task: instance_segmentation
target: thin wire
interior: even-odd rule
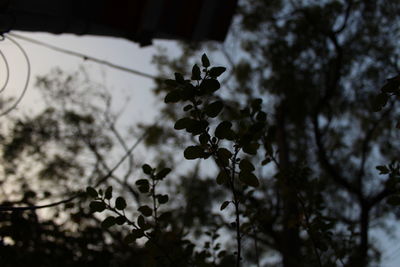
[[[10,73],[8,61],[6,57],[2,51],[0,49],[0,55],[2,58],[5,64],[6,72],[6,78],[3,86],[1,87],[0,92],[1,93],[5,90],[9,82],[9,79]]]
[[[9,108],[4,111],[5,112],[0,113],[0,117],[6,115],[16,108],[20,102],[21,102],[27,91],[28,86],[31,74],[31,66],[29,58],[26,52],[22,46],[16,41],[12,38],[8,36],[5,36],[3,37],[9,40],[17,46],[22,53],[26,61],[27,65],[27,75],[22,93],[20,95],[13,105]]]
[[[9,33],[7,34],[16,38],[24,40],[47,48],[58,52],[81,58],[85,60],[87,60],[91,61],[116,69],[147,78],[154,80],[155,79],[160,79],[163,77],[158,77],[153,75],[136,70],[118,65],[115,64],[110,62],[89,56],[85,54],[80,53],[66,49],[55,46],[44,42],[33,39],[28,37],[13,33]]]
[[[33,210],[51,207],[66,203],[67,203],[73,200],[79,196],[81,194],[77,194],[67,199],[52,203],[44,205],[34,206],[15,207],[11,206],[0,206],[0,212],[3,211],[20,211]]]

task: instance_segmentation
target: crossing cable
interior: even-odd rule
[[[27,77],[26,77],[24,86],[22,92],[17,99],[12,105],[11,107],[0,113],[0,117],[7,115],[9,113],[17,107],[20,102],[21,102],[27,91],[31,74],[31,64],[28,56],[26,52],[22,46],[15,40],[12,38],[8,36],[4,35],[3,38],[10,40],[14,45],[16,45],[23,55],[26,61],[27,67]],[[7,60],[3,54],[2,52],[1,54],[6,64],[7,73],[5,85],[1,88],[1,92],[4,91],[6,86],[7,86],[9,77],[9,69]]]
[[[45,42],[41,41],[17,34],[13,33],[7,33],[7,35],[41,46],[52,50],[72,56],[78,57],[84,59],[82,60],[91,61],[112,68],[116,69],[136,75],[146,78],[154,80],[155,79],[160,79],[163,78],[153,75],[140,71],[130,68],[115,64],[108,61],[97,58],[81,53],[70,50],[49,44]]]

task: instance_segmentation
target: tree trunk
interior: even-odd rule
[[[360,267],[364,267],[368,265],[368,248],[369,240],[368,242],[369,237],[368,233],[369,227],[369,212],[370,210],[368,206],[364,203],[362,203],[361,213],[360,218],[360,237],[359,258],[359,265]]]
[[[285,101],[282,101],[277,110],[276,124],[277,126],[277,142],[279,153],[279,160],[280,174],[279,182],[280,192],[282,196],[283,210],[283,231],[281,235],[281,249],[283,264],[284,267],[298,267],[302,266],[301,261],[302,260],[300,250],[301,246],[300,242],[298,221],[299,217],[298,205],[296,195],[296,191],[290,177],[290,161],[289,148],[286,137],[285,116]]]

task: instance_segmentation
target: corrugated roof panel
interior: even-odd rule
[[[4,31],[10,30],[39,31],[61,34],[66,33],[113,36],[127,38],[145,45],[151,43],[152,38],[184,39],[193,41],[208,40],[224,40],[231,21],[237,0],[144,0],[33,0],[9,0],[8,4],[0,10],[0,29]]]

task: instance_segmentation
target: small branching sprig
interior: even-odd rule
[[[198,144],[189,146],[184,151],[184,157],[189,160],[213,158],[220,169],[216,179],[217,184],[227,186],[232,194],[232,199],[222,203],[220,210],[224,210],[231,202],[234,206],[236,218],[232,225],[236,230],[237,249],[236,254],[236,266],[240,266],[241,256],[241,250],[240,203],[240,199],[243,194],[237,190],[241,187],[259,187],[259,180],[254,173],[256,169],[250,160],[238,157],[242,153],[255,157],[260,146],[260,140],[264,139],[267,125],[266,113],[261,110],[262,99],[256,99],[251,103],[250,107],[242,110],[239,118],[231,121],[227,120],[221,120],[216,124],[216,119],[221,113],[224,108],[225,104],[222,100],[213,98],[213,94],[220,89],[220,84],[217,78],[225,71],[225,67],[210,67],[210,61],[205,54],[201,57],[202,69],[197,65],[193,66],[191,80],[185,80],[182,74],[175,72],[175,79],[165,81],[170,90],[165,99],[166,103],[186,102],[182,110],[188,115],[176,121],[174,128],[178,130],[185,130],[193,136],[198,136]],[[215,124],[216,126],[212,134],[210,126]],[[223,143],[229,146],[223,148]]]
[[[172,259],[165,248],[158,242],[160,238],[161,228],[161,221],[164,228],[168,222],[168,212],[161,214],[159,210],[160,206],[167,203],[169,199],[168,194],[159,194],[156,189],[157,185],[161,181],[170,173],[171,169],[165,167],[159,171],[147,164],[142,166],[143,171],[148,177],[148,179],[140,179],[136,181],[136,185],[141,193],[149,197],[151,205],[142,205],[137,209],[140,214],[135,222],[129,219],[125,212],[127,205],[126,200],[121,196],[116,197],[112,202],[113,194],[113,189],[110,185],[104,192],[100,188],[98,191],[92,187],[87,187],[86,192],[93,200],[90,204],[90,208],[91,212],[101,212],[108,210],[114,214],[106,217],[100,225],[104,228],[109,228],[115,225],[127,225],[131,227],[130,233],[124,237],[127,244],[133,243],[138,239],[144,237],[162,252],[166,257],[170,263],[173,263]]]
[[[158,210],[160,206],[167,203],[170,197],[166,194],[158,194],[156,190],[157,185],[161,181],[170,173],[171,169],[169,168],[164,168],[158,172],[148,164],[144,164],[142,167],[143,171],[148,177],[148,179],[140,179],[135,182],[140,192],[147,195],[151,200],[151,206],[145,205],[138,208],[138,211],[145,217],[152,217],[153,221],[154,229],[154,235],[159,231],[159,223],[161,216]]]
[[[221,248],[221,244],[218,240],[220,236],[218,233],[218,227],[215,228],[215,229],[208,231],[205,232],[207,239],[204,243],[202,251],[197,255],[198,258],[202,258],[204,262],[206,258],[207,259],[211,259],[210,260],[213,265],[213,266],[217,266],[217,262],[221,259],[226,256],[226,251],[222,249]]]
[[[399,98],[400,94],[400,74],[395,77],[389,78],[384,86],[380,89],[381,93],[376,96],[376,97],[372,99],[372,107],[373,111],[377,112],[382,110],[387,104],[389,100],[389,98],[393,96]]]
[[[385,189],[388,196],[386,200],[387,204],[391,205],[392,206],[400,206],[400,163],[398,162],[393,162],[391,163],[386,165],[382,165],[376,166],[376,170],[380,171],[379,172],[379,175],[384,175],[388,176],[388,177],[385,183]]]

